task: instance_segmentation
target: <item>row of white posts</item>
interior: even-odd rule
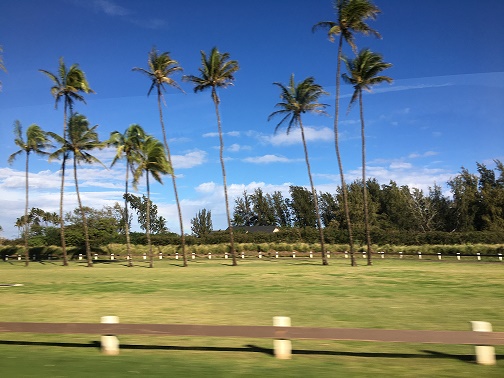
[[[491,346],[485,346],[475,346],[476,359],[478,364],[489,365],[496,365],[495,347]],[[288,339],[274,339],[273,344],[275,357],[279,359],[291,359],[292,353],[292,342]],[[101,335],[101,348],[103,354],[110,355],[119,355],[119,341],[116,335]],[[470,321],[471,325],[472,331],[481,332],[492,332],[492,327],[491,323],[482,321]],[[278,327],[291,327],[291,318],[283,316],[275,316],[273,319],[273,326]],[[115,324],[119,323],[119,318],[116,316],[103,316],[101,319],[101,323],[108,324]]]
[[[385,252],[377,252],[382,259],[385,258]],[[502,253],[498,253],[498,257],[499,261],[503,261],[503,257]],[[476,257],[478,261],[481,261],[481,254],[477,252]],[[422,259],[422,252],[417,252],[418,259]],[[438,260],[442,260],[442,253],[437,253]],[[461,260],[461,253],[456,253],[457,260]],[[115,260],[115,255],[110,253],[110,260]],[[192,260],[196,259],[196,254],[193,252],[191,256]],[[158,256],[160,260],[163,259],[163,255],[161,251]],[[343,257],[348,258],[349,254],[346,250]],[[229,258],[229,254],[226,252],[224,256],[225,260]],[[313,253],[311,250],[309,253],[309,258],[313,258]],[[399,252],[399,258],[403,259],[403,252]],[[147,260],[147,255],[145,252],[143,255],[143,260]],[[262,257],[262,252],[258,252],[258,258],[261,259]],[[275,258],[279,258],[279,254],[277,250],[275,253]],[[83,255],[79,254],[78,260],[83,260]],[[22,260],[22,256],[17,254],[17,260]],[[292,258],[296,258],[296,253],[295,250],[292,254]],[[362,258],[366,258],[366,252],[362,252]],[[212,253],[208,253],[208,259],[212,259]],[[94,254],[94,260],[98,260],[98,254]],[[175,259],[179,260],[179,254],[176,252]],[[241,258],[244,259],[245,258],[245,254],[241,252]],[[330,252],[327,252],[327,258],[331,258]],[[132,257],[127,256],[127,261]],[[8,259],[8,255],[5,258],[6,262]]]

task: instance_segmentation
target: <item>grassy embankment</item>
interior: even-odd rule
[[[61,267],[59,262],[31,263],[27,269],[18,261],[0,262],[0,283],[23,283],[22,287],[1,287],[0,321],[63,322],[98,322],[102,315],[117,315],[123,323],[179,323],[204,324],[271,325],[273,316],[290,316],[294,326],[453,330],[468,330],[470,320],[484,320],[492,323],[495,331],[504,331],[504,279],[504,263],[446,260],[375,259],[375,266],[369,267],[359,258],[360,267],[352,268],[344,258],[330,259],[331,266],[322,267],[317,259],[241,259],[239,267],[230,267],[230,261],[222,259],[198,259],[185,269],[174,259],[156,260],[154,269],[148,269],[143,261],[128,269],[123,261],[94,264],[94,268],[86,268],[84,262],[72,262],[70,267]],[[340,376],[405,377],[472,377],[476,376],[499,377],[504,375],[504,347],[496,347],[498,366],[488,367],[473,364],[473,347],[465,346],[293,340],[294,355],[291,361],[276,360],[271,355],[272,341],[263,339],[239,339],[121,336],[121,355],[116,357],[101,356],[96,341],[100,338],[92,335],[56,335],[0,334],[0,369],[5,377],[37,377],[214,376],[218,377],[257,376],[329,377]]]

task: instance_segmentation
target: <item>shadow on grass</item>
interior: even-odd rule
[[[357,352],[335,351],[312,350],[292,349],[292,355],[314,355],[337,356],[355,357],[372,358],[392,358],[415,359],[455,359],[464,362],[471,363],[475,363],[475,359],[474,355],[466,354],[451,354],[429,350],[422,350],[417,353],[396,353],[374,352]],[[178,351],[197,351],[220,352],[237,352],[260,353],[270,356],[274,356],[273,348],[265,348],[250,344],[245,345],[242,347],[223,347],[187,346],[155,345],[121,344],[119,348],[130,350],[155,350]],[[100,349],[100,341],[91,341],[87,343],[58,342],[26,341],[0,340],[0,345],[35,346],[78,348],[91,348]],[[496,360],[504,360],[504,355],[496,355]]]

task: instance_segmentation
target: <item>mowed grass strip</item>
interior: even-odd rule
[[[156,260],[154,269],[148,269],[142,261],[128,269],[123,262],[101,263],[87,269],[81,262],[72,262],[70,267],[63,267],[56,263],[31,263],[27,269],[21,264],[0,263],[1,283],[23,283],[22,287],[1,287],[0,321],[59,322],[98,322],[102,315],[118,315],[122,323],[172,323],[250,325],[272,325],[272,316],[290,316],[295,326],[446,330],[468,330],[470,320],[491,321],[495,331],[504,331],[504,263],[471,263],[376,259],[373,266],[350,267],[346,259],[330,259],[330,266],[322,266],[318,260],[284,258],[267,260],[247,259],[239,261],[240,266],[234,267],[225,259],[198,259],[185,269],[178,260]],[[123,347],[119,358],[101,356],[96,343],[98,337],[91,335],[48,335],[0,334],[1,366],[12,372],[12,376],[88,376],[99,373],[103,376],[189,376],[258,376],[274,374],[281,376],[405,376],[504,376],[504,349],[497,347],[498,364],[494,367],[477,366],[472,362],[473,348],[468,346],[423,345],[293,340],[294,355],[292,361],[278,361],[271,357],[272,340],[120,336]],[[27,357],[31,361],[28,365],[23,362]]]

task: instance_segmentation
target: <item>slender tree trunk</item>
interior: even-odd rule
[[[322,265],[328,265],[325,247],[324,236],[321,220],[319,208],[317,194],[315,187],[313,183],[311,171],[308,154],[303,125],[301,119],[299,119],[299,122],[304,150],[305,157],[309,179],[313,196],[316,214],[317,224],[319,235],[321,247],[322,259]]]
[[[62,175],[60,193],[60,207],[59,211],[60,221],[60,229],[61,245],[63,256],[63,266],[68,266],[68,260],[66,248],[65,233],[64,219],[63,208],[64,190],[65,174],[67,154],[64,150],[62,161],[61,174]]]
[[[348,192],[345,180],[339,144],[339,109],[341,65],[341,63],[343,36],[340,34],[337,59],[336,82],[335,114],[334,121],[334,129],[335,147],[339,169],[340,174],[344,209],[349,239],[349,243],[351,262],[351,266],[357,266],[354,254],[354,249],[352,225],[350,217],[348,198]]]
[[[150,192],[149,177],[149,173],[150,172],[146,171],[146,176],[147,196],[146,217],[146,235],[148,244],[149,252],[149,268],[153,268],[153,252],[151,240],[150,228]]]
[[[371,247],[370,228],[369,221],[368,200],[366,180],[366,172],[365,133],[365,128],[364,121],[363,112],[362,91],[360,89],[359,94],[359,102],[360,108],[361,128],[362,150],[362,174],[363,192],[364,210],[365,224],[365,228],[367,248],[367,265],[372,265],[372,259],[371,254],[372,252]]]
[[[182,211],[181,209],[176,182],[176,178],[174,170],[172,163],[170,150],[168,144],[165,130],[162,110],[161,99],[162,94],[159,86],[158,89],[158,104],[160,119],[163,135],[164,143],[167,155],[168,161],[172,169],[172,173],[171,174],[174,191],[175,198],[177,206],[180,227],[181,237],[181,244],[183,260],[183,266],[186,267],[187,265],[186,247],[185,242],[185,235],[183,225]]]
[[[29,195],[29,172],[28,174],[29,166],[29,151],[27,151],[26,154],[25,178],[25,220],[24,243],[25,266],[29,266],[29,256],[28,241],[28,237],[30,226],[28,220]]]
[[[212,97],[214,102],[217,120],[219,137],[220,145],[220,159],[222,171],[223,179],[224,190],[226,211],[228,226],[229,233],[230,237],[230,244],[232,260],[232,265],[237,267],[236,253],[234,243],[234,236],[233,227],[231,221],[229,206],[226,174],[223,154],[224,150],[224,146],[219,108],[218,106],[220,102],[218,95],[214,86],[212,89]]]
[[[126,157],[127,160],[126,165],[126,169],[125,192],[125,232],[127,245],[128,267],[132,267],[133,266],[131,253],[129,225],[129,218],[128,199],[127,201],[128,195],[129,173],[129,169],[130,167],[128,161],[128,157]]]
[[[92,267],[93,265],[91,254],[89,236],[87,223],[87,219],[83,208],[78,184],[77,171],[77,166],[75,154],[74,155],[73,167],[74,171],[74,178],[79,208],[81,212],[82,219],[85,239],[85,246],[87,262],[87,267]]]

